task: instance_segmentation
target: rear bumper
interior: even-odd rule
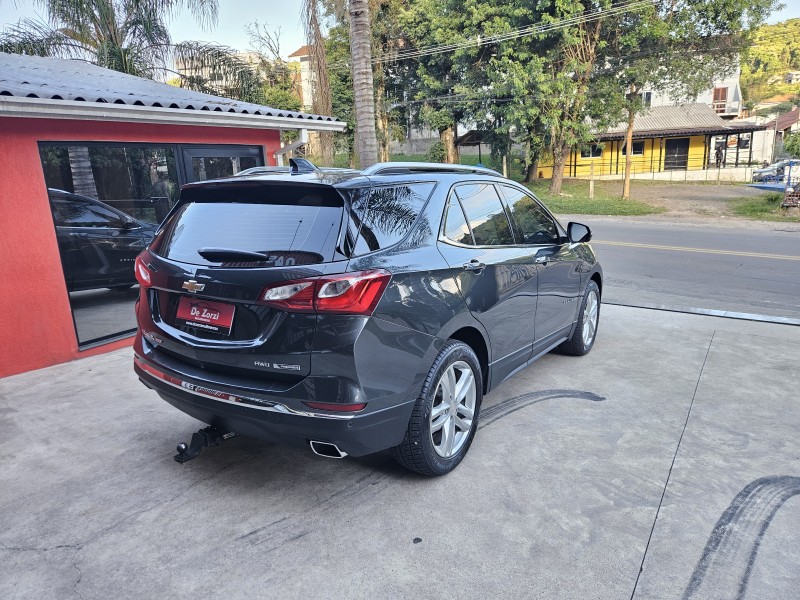
[[[396,402],[384,408],[375,408],[376,401],[361,413],[327,413],[315,412],[310,409],[298,409],[299,402],[286,402],[285,398],[274,400],[263,396],[258,398],[242,395],[239,391],[200,381],[194,381],[181,374],[154,364],[137,354],[134,360],[134,368],[141,381],[174,407],[203,422],[221,429],[279,444],[306,446],[312,440],[332,443],[351,456],[363,456],[398,445],[403,439],[415,401]]]

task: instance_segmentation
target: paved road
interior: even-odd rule
[[[682,224],[656,224],[600,218],[582,217],[583,221],[593,229],[593,245],[602,262],[606,278],[604,301],[632,305],[660,305],[740,312],[800,319],[800,233],[787,231],[761,231],[733,228],[704,227]]]

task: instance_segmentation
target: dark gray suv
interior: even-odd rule
[[[424,474],[441,475],[455,468],[467,453],[477,428],[483,395],[528,364],[555,348],[572,355],[585,355],[595,343],[603,273],[588,242],[592,235],[587,227],[573,222],[565,229],[527,189],[487,169],[446,165],[383,163],[362,171],[321,170],[299,161],[290,169],[187,185],[150,246],[135,261],[141,289],[137,310],[139,329],[135,342],[135,369],[142,382],[174,406],[218,430],[309,447],[318,454],[331,457],[360,456],[391,448],[400,464]]]

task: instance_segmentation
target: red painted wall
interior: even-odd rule
[[[130,345],[131,340],[123,340],[85,351],[79,352],[37,145],[41,141],[92,141],[260,145],[268,164],[274,164],[274,152],[280,147],[278,130],[135,124],[115,122],[0,117],[0,377],[6,376],[112,350]]]

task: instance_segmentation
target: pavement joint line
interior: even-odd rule
[[[591,243],[596,244],[651,249],[677,251],[714,254],[736,256],[785,260],[800,261],[800,256],[772,254],[748,252],[724,250],[698,248],[650,244],[627,242],[592,240]]]
[[[614,306],[628,307],[669,312],[693,314],[721,318],[759,322],[795,326],[800,326],[800,319],[788,317],[781,317],[749,313],[744,313],[722,310],[664,305],[640,302],[634,303],[612,302],[602,300],[602,304]]]
[[[646,558],[663,502],[682,441],[686,431],[696,396],[714,339],[717,330],[713,330],[712,334],[700,371],[689,407],[687,411],[685,422],[678,441],[663,488],[662,493],[648,539],[646,545],[631,595],[630,600],[634,599],[640,577],[643,571]]]

